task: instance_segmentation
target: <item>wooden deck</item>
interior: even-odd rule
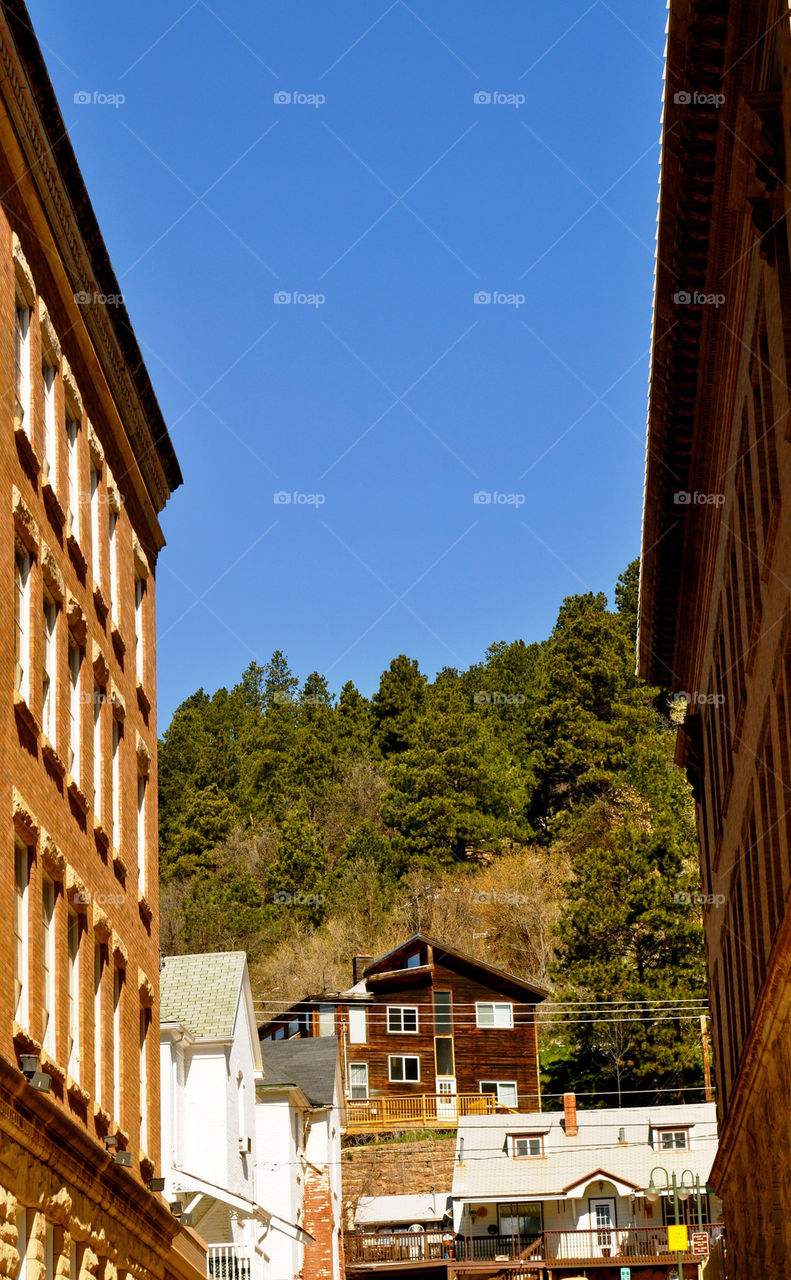
[[[478,1093],[470,1095],[409,1095],[346,1100],[347,1132],[376,1132],[388,1129],[405,1128],[454,1128],[460,1117],[494,1114],[498,1109],[495,1095]]]

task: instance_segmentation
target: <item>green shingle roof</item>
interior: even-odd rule
[[[242,951],[165,957],[160,977],[160,1016],[162,1022],[179,1022],[196,1038],[222,1038],[232,1034],[239,993],[246,962],[246,954]]]

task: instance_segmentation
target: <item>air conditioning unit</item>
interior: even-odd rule
[[[243,1155],[251,1153],[251,1140],[249,1136],[240,1135],[238,1139],[238,1147],[239,1153]]]

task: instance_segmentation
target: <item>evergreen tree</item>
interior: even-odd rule
[[[636,645],[637,637],[640,566],[640,559],[636,557],[619,577],[615,589],[615,600],[617,611],[623,620],[633,645]]]
[[[418,663],[402,654],[390,663],[389,669],[382,674],[379,687],[373,698],[372,705],[375,740],[383,756],[387,757],[405,751],[412,741],[416,725],[425,702],[426,692],[426,677],[420,672]]]
[[[273,896],[281,911],[290,913],[294,920],[303,920],[315,925],[321,921],[324,915],[326,864],[319,836],[311,822],[305,801],[299,801],[290,811],[281,825],[275,860],[269,878]]]

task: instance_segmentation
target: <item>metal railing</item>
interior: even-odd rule
[[[410,1095],[346,1100],[347,1130],[362,1132],[367,1131],[371,1132],[394,1127],[406,1126],[442,1128],[455,1126],[460,1117],[495,1114],[497,1103],[494,1094],[479,1094],[469,1095]]]
[[[207,1245],[207,1275],[210,1280],[251,1280],[252,1268],[252,1261],[249,1246],[228,1243],[224,1244]]]
[[[603,1227],[591,1230],[550,1231],[528,1236],[498,1235],[466,1236],[440,1231],[361,1233],[346,1233],[345,1238],[347,1266],[394,1262],[422,1262],[434,1260],[489,1261],[519,1265],[568,1262],[607,1265],[608,1260],[622,1261],[628,1264],[673,1263],[678,1255],[668,1248],[667,1228],[660,1225],[647,1227]],[[702,1261],[687,1251],[683,1256],[685,1261]]]

